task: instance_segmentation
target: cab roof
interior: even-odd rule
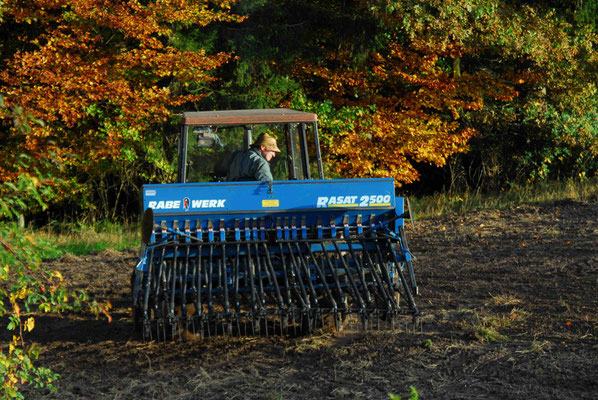
[[[238,125],[257,124],[280,123],[310,123],[317,122],[317,114],[282,108],[276,109],[260,109],[238,110],[209,111],[193,112],[183,112],[182,125]]]

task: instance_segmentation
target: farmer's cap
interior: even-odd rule
[[[282,151],[278,148],[275,137],[272,136],[267,133],[261,133],[254,142],[251,147],[258,147],[263,146],[268,150],[279,153]]]

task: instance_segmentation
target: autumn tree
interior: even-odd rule
[[[268,101],[316,111],[319,115],[323,142],[329,163],[336,172],[345,176],[391,176],[404,183],[417,180],[424,165],[467,168],[473,171],[467,179],[471,183],[490,186],[522,176],[531,177],[542,173],[543,153],[551,153],[552,159],[563,158],[567,143],[576,145],[574,152],[585,153],[586,160],[591,160],[592,134],[574,135],[565,140],[558,139],[553,132],[562,132],[563,123],[549,116],[564,115],[555,108],[565,109],[583,98],[585,102],[570,119],[591,121],[592,82],[587,73],[593,54],[591,39],[554,11],[532,7],[527,3],[494,0],[410,1],[355,1],[343,2],[295,0],[264,4],[253,0],[246,22],[226,32],[239,39],[234,40],[235,51],[243,57],[227,80],[236,91],[232,97],[244,104]],[[535,119],[541,122],[532,129],[531,121]]]
[[[299,62],[294,73],[303,84],[308,97],[320,105],[331,101],[330,113],[324,108],[324,127],[331,126],[328,145],[330,159],[343,174],[350,176],[391,176],[404,183],[414,182],[419,176],[417,166],[423,163],[444,166],[451,155],[468,150],[468,143],[477,130],[472,118],[489,104],[511,102],[518,95],[519,87],[536,72],[516,64],[533,54],[537,59],[542,56],[533,53],[561,31],[551,34],[549,24],[539,25],[533,11],[519,12],[493,0],[452,1],[353,2],[353,10],[335,8],[338,14],[360,15],[369,17],[369,28],[375,27],[368,43],[363,43],[365,25],[358,25],[354,35],[336,37],[332,30],[322,37],[332,37],[333,41],[321,40],[320,45],[325,57]],[[524,33],[529,29],[541,34],[536,45]],[[355,19],[347,15],[347,23],[355,24]],[[328,7],[334,9],[334,4],[325,2]],[[512,61],[499,66],[501,61]],[[346,116],[341,122],[338,116]]]
[[[43,125],[32,126],[30,132],[25,135],[12,128],[11,120],[3,114],[0,135],[3,145],[0,172],[2,181],[14,181],[22,171],[14,159],[20,154],[28,154],[34,159],[28,168],[36,168],[35,160],[54,159],[64,170],[54,172],[67,182],[57,189],[59,196],[65,198],[74,196],[81,201],[90,200],[89,193],[99,193],[106,197],[109,190],[118,196],[140,174],[145,180],[167,179],[170,170],[163,152],[163,141],[170,138],[162,132],[174,107],[202,98],[201,84],[215,79],[213,71],[230,59],[230,54],[219,52],[210,54],[202,48],[178,46],[177,32],[189,26],[204,27],[215,22],[233,22],[243,19],[229,12],[233,0],[196,1],[188,0],[125,1],[105,0],[8,0],[3,2],[4,20],[0,28],[4,39],[0,69],[0,93],[4,94],[7,106],[43,121]],[[110,217],[115,211],[115,205],[105,198],[103,210]],[[186,90],[192,84],[195,91]]]

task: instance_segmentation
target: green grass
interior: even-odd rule
[[[102,222],[91,225],[87,224],[59,223],[54,223],[40,229],[32,230],[26,232],[42,245],[41,254],[43,258],[55,258],[66,254],[79,255],[83,255],[108,249],[113,249],[119,251],[130,248],[139,248],[140,242],[139,227],[135,224],[122,224],[107,222]]]
[[[572,180],[553,182],[541,182],[524,186],[515,186],[496,194],[466,193],[457,194],[439,193],[429,196],[411,199],[411,205],[418,219],[455,213],[461,213],[481,209],[503,209],[510,206],[526,204],[541,204],[561,200],[581,200],[598,197],[598,177],[582,181]]]

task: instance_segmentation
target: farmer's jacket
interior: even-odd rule
[[[250,148],[249,150],[236,152],[234,153],[228,170],[227,181],[253,180],[262,181],[267,181],[271,182],[273,179],[269,164],[261,154],[258,148]]]

